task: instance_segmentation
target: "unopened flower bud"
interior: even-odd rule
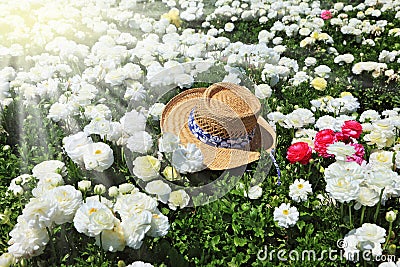
[[[117,266],[120,267],[126,267],[126,265],[124,261],[123,260],[119,260]]]
[[[389,211],[386,213],[386,217],[385,217],[387,221],[391,223],[395,221],[396,219],[396,212],[394,211]]]
[[[94,193],[97,195],[103,195],[106,191],[106,187],[103,185],[101,184],[99,184],[95,186],[94,189]]]
[[[389,245],[388,249],[387,249],[389,254],[394,255],[395,255],[396,251],[396,245],[394,244],[390,244],[392,245]]]
[[[78,184],[78,189],[81,191],[85,192],[89,190],[90,190],[91,186],[91,181],[85,180],[81,181],[79,181]]]
[[[12,148],[8,145],[4,145],[6,146],[3,146],[3,151],[7,151],[11,149]]]
[[[171,166],[168,166],[164,169],[163,174],[167,180],[171,181],[178,180],[181,178],[180,175],[175,168]]]
[[[109,188],[108,191],[108,195],[111,197],[115,197],[119,195],[119,191],[117,187],[115,186],[113,186]]]

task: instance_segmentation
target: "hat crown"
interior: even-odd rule
[[[206,132],[214,136],[217,136],[223,138],[239,138],[251,134],[254,130],[257,124],[257,120],[261,109],[261,105],[258,99],[246,88],[232,83],[223,82],[212,85],[206,89],[201,100],[195,107],[194,118],[197,124]]]

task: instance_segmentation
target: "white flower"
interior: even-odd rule
[[[393,160],[394,152],[384,151],[378,151],[371,153],[369,160],[369,164],[371,164],[371,166],[382,167],[390,169],[393,167]]]
[[[317,120],[315,124],[315,127],[320,130],[329,129],[333,129],[334,126],[337,122],[335,118],[331,116],[328,115],[324,115]]]
[[[145,131],[139,131],[134,133],[128,138],[127,142],[127,146],[132,152],[136,152],[144,154],[150,150],[153,144],[153,140],[151,135]]]
[[[174,151],[172,157],[172,164],[178,172],[185,174],[186,173],[191,173],[199,171],[203,169],[204,168],[203,161],[203,156],[200,149],[196,147],[195,143],[194,145],[189,143],[186,148],[184,147],[179,148]]]
[[[153,119],[158,120],[160,118],[163,111],[165,107],[165,104],[161,103],[154,103],[149,109],[149,114],[153,116]]]
[[[316,64],[317,60],[313,57],[307,57],[304,62],[305,62],[306,66],[312,66]]]
[[[126,244],[130,247],[138,250],[141,246],[146,233],[150,230],[151,226],[152,214],[148,211],[143,211],[143,212],[131,217],[126,218],[121,222],[121,226],[123,230],[125,241],[126,239]]]
[[[142,112],[138,112],[134,110],[130,112],[128,112],[122,117],[120,121],[123,127],[123,131],[127,133],[128,135],[132,135],[135,132],[139,131],[143,131],[145,130],[146,122],[146,117]]]
[[[233,30],[235,27],[233,23],[229,22],[225,24],[224,29],[225,31],[229,32],[233,31]]]
[[[299,218],[299,212],[298,212],[296,207],[290,207],[290,204],[284,203],[283,202],[280,206],[275,208],[274,213],[274,221],[278,222],[278,225],[285,228],[295,225]]]
[[[19,222],[14,226],[14,228],[9,234],[11,238],[8,242],[9,246],[10,245],[7,251],[17,258],[28,258],[42,254],[46,245],[49,241],[49,237],[46,228],[31,227],[26,221],[22,219],[17,221]]]
[[[69,157],[76,163],[80,163],[83,162],[83,158],[84,148],[87,144],[93,143],[92,139],[84,132],[79,132],[77,133],[64,138],[63,139],[64,148]]]
[[[268,98],[272,95],[272,91],[271,87],[267,84],[260,84],[255,87],[255,96],[260,99]]]
[[[101,236],[101,240],[102,248],[106,251],[115,252],[119,251],[123,251],[125,247],[125,243],[124,234],[121,226],[120,225],[120,221],[116,220],[114,228],[110,230],[103,230]],[[97,246],[100,246],[100,235],[96,235],[95,237]]]
[[[311,185],[309,182],[302,179],[296,179],[293,184],[289,186],[289,195],[294,201],[298,202],[307,200],[308,194],[312,193],[312,190]]]
[[[8,267],[16,263],[16,260],[13,254],[9,253],[3,253],[0,257],[0,266],[4,267]]]
[[[57,211],[53,219],[56,224],[62,224],[68,222],[72,222],[74,215],[77,210],[82,204],[82,195],[80,191],[76,190],[74,186],[68,185],[57,187],[47,192],[43,197],[43,199],[52,200],[56,203],[57,207]]]
[[[137,157],[133,162],[133,168],[132,170],[133,174],[144,181],[149,181],[159,176],[159,172],[161,167],[161,165],[160,161],[156,158],[148,155],[146,156]]]
[[[134,194],[119,195],[113,208],[115,212],[118,212],[123,222],[127,218],[134,216],[139,213],[146,211],[153,213],[156,211],[158,202],[153,198],[144,193],[138,192],[132,193]]]
[[[165,183],[161,180],[157,180],[150,182],[146,185],[145,189],[147,193],[151,194],[155,194],[160,201],[166,204],[169,198],[169,194],[171,193],[171,189],[168,184]]]
[[[61,120],[66,120],[70,116],[72,112],[71,107],[67,104],[55,102],[50,108],[47,118],[51,119],[56,122],[57,122]]]
[[[356,229],[356,233],[355,234],[360,241],[368,241],[376,243],[384,243],[385,241],[386,230],[384,228],[380,227],[375,224],[368,223],[364,223],[360,228]]]
[[[47,173],[58,173],[62,175],[64,175],[66,174],[66,170],[65,165],[63,162],[56,160],[50,160],[48,161],[44,161],[36,165],[32,170],[32,174],[33,176],[38,178],[41,175]]]
[[[249,197],[249,199],[257,199],[261,197],[262,195],[263,190],[262,189],[259,185],[257,185],[250,187],[248,190],[248,192],[244,191],[244,196]]]
[[[187,206],[190,200],[190,197],[183,189],[171,192],[169,197],[168,204],[169,208],[173,210],[176,210],[177,207],[180,207],[181,209]]]
[[[131,264],[125,267],[153,267],[153,265],[148,263],[145,263],[141,261],[138,261],[134,262]]]
[[[107,144],[100,142],[96,143],[89,144],[85,146],[85,150],[83,154],[83,159],[85,166],[86,170],[93,170],[101,172],[107,169],[113,164],[114,160],[113,152],[111,148]]]
[[[335,143],[328,145],[327,152],[329,154],[335,155],[335,159],[339,161],[345,161],[347,157],[352,155],[356,152],[354,147],[350,145],[348,145],[343,142],[335,142]]]
[[[317,67],[314,70],[315,74],[316,74],[321,77],[325,78],[329,78],[329,74],[331,71],[331,70],[328,66],[324,65],[321,65]]]
[[[376,205],[379,201],[380,196],[380,192],[365,186],[361,186],[360,189],[359,194],[357,197],[356,202],[357,202],[354,207],[357,211],[362,206],[369,206],[371,207]]]
[[[126,76],[124,70],[121,68],[116,69],[112,70],[105,75],[104,81],[112,86],[114,86],[121,85],[126,78]]]
[[[144,86],[140,83],[136,81],[127,81],[127,89],[124,96],[125,99],[129,99],[135,101],[140,101],[146,98],[146,92]]]
[[[156,210],[156,212],[152,214],[151,227],[149,231],[147,233],[148,236],[156,237],[163,236],[167,234],[170,227],[169,220],[168,222],[168,217],[162,214],[160,211]]]
[[[51,199],[39,198],[31,198],[29,202],[25,207],[22,212],[20,218],[24,220],[32,227],[38,227],[40,228],[51,227],[54,221],[54,217],[57,211],[57,206],[55,202]]]
[[[163,133],[162,137],[158,140],[159,150],[161,152],[172,152],[176,149],[178,148],[180,140],[179,141],[179,137],[171,133]]]
[[[91,236],[95,236],[99,234],[104,230],[110,230],[114,228],[114,224],[116,219],[113,214],[111,210],[104,204],[100,202],[93,199],[87,199],[85,203],[78,209],[73,219],[74,225],[77,231],[86,235]]]
[[[108,135],[111,130],[111,126],[110,121],[102,117],[98,117],[91,120],[91,122],[89,124],[84,127],[84,131],[88,136],[92,134],[96,134],[100,135],[101,138],[104,138],[104,136]]]

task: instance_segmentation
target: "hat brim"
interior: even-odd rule
[[[184,91],[173,98],[165,107],[162,114],[160,122],[161,131],[164,133],[171,133],[179,136],[181,143],[185,145],[189,143],[195,144],[201,151],[203,155],[203,162],[206,167],[212,170],[223,170],[230,169],[242,166],[258,160],[260,156],[260,148],[269,152],[276,146],[276,134],[272,127],[267,123],[265,119],[260,116],[257,121],[256,131],[248,149],[220,148],[205,144],[194,136],[188,127],[188,120],[190,112],[203,95],[206,88],[196,88]]]

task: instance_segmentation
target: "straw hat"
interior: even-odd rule
[[[275,146],[276,135],[273,129],[260,115],[261,105],[258,99],[246,88],[232,83],[222,82],[211,85],[207,88],[198,88],[186,90],[171,99],[165,107],[162,114],[160,124],[162,133],[171,133],[179,136],[181,143],[185,145],[192,142],[202,151],[204,164],[211,170],[222,170],[235,168],[249,163],[258,160],[260,156],[260,149],[264,149],[270,152]]]

